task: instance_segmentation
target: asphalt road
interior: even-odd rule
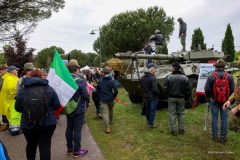
[[[71,155],[67,155],[66,152],[67,150],[65,138],[66,120],[65,116],[62,116],[59,121],[58,123],[52,139],[51,158],[53,160],[70,160],[75,159],[88,160],[103,160],[104,158],[98,146],[92,136],[87,124],[84,124],[82,134],[82,147],[87,149],[89,150],[88,154],[84,157],[79,158],[75,158]],[[4,143],[8,151],[9,155],[12,160],[26,160],[25,150],[26,144],[25,138],[24,138],[23,134],[16,136],[12,136],[8,134],[8,130],[4,132],[0,132],[0,138],[3,143]],[[37,153],[37,160],[39,159],[39,153]]]

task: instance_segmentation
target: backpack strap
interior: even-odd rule
[[[223,79],[228,79],[228,75],[230,75],[226,72],[224,72]]]
[[[78,76],[74,78],[74,81],[80,80],[80,78]]]
[[[213,77],[217,80],[217,79],[221,79],[220,78],[217,72],[215,71],[213,72],[212,73]]]

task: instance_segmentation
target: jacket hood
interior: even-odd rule
[[[24,78],[22,83],[24,83],[22,84],[26,87],[37,85],[42,86],[47,86],[48,84],[48,80],[39,78],[37,77],[26,77],[28,78]]]

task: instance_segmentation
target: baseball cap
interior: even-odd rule
[[[157,66],[153,63],[149,63],[148,65],[147,63],[147,68],[149,69],[153,67],[157,68],[155,67]]]
[[[10,66],[6,69],[9,71],[18,70],[20,69],[13,65]]]

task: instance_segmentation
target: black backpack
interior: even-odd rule
[[[25,92],[23,106],[24,110],[23,113],[25,118],[28,122],[37,123],[39,124],[43,122],[47,116],[48,112],[48,101],[46,93],[47,86],[30,86],[32,87],[28,87],[24,88]]]

